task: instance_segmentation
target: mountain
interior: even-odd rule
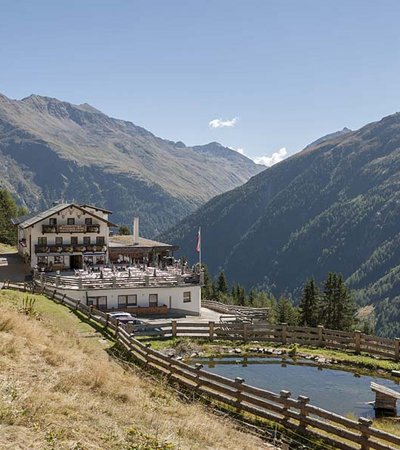
[[[320,139],[300,152],[250,179],[246,184],[212,199],[162,237],[177,243],[188,258],[195,259],[195,242],[198,225],[202,225],[203,259],[213,274],[223,268],[229,280],[241,283],[248,288],[255,287],[267,289],[278,295],[285,293],[297,299],[302,285],[306,278],[313,276],[321,282],[329,271],[340,272],[346,277],[348,286],[355,290],[356,299],[360,305],[374,304],[378,330],[383,334],[400,336],[400,115],[396,113],[355,131],[346,130]]]
[[[212,197],[244,183],[252,176],[265,169],[242,155],[216,143],[191,148],[182,143],[165,140],[130,122],[111,118],[88,104],[75,105],[52,98],[33,95],[21,100],[12,100],[0,94],[0,178],[3,185],[15,194],[20,203],[32,210],[50,207],[54,200],[75,201],[95,204],[114,211],[113,220],[119,223],[131,224],[132,215],[140,215],[142,234],[151,237],[169,227]]]

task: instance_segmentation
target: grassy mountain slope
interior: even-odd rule
[[[158,138],[148,131],[129,122],[109,117],[89,105],[74,105],[51,98],[33,95],[19,101],[0,95],[0,177],[5,186],[17,194],[21,202],[30,209],[47,207],[55,200],[63,199],[94,203],[115,211],[114,220],[123,223],[130,223],[134,213],[141,215],[143,231],[149,235],[162,231],[212,197],[243,183],[263,169],[247,158],[216,143],[190,148],[180,142],[176,143]]]
[[[352,132],[348,130],[317,141],[301,152],[257,175],[244,185],[213,199],[163,237],[177,242],[187,256],[194,258],[194,241],[198,225],[202,225],[203,237],[203,258],[214,274],[220,268],[224,268],[229,279],[242,283],[248,287],[255,286],[269,289],[278,294],[285,292],[297,296],[302,283],[311,275],[322,281],[328,271],[341,272],[347,279],[349,286],[357,290],[357,300],[362,304],[377,304],[378,327],[387,334],[400,334],[400,326],[393,325],[397,312],[391,314],[390,325],[385,328],[381,322],[383,303],[392,304],[400,301],[400,224],[400,114],[395,114]]]
[[[93,328],[63,307],[39,295],[28,296],[35,299],[34,314],[26,315],[21,312],[22,300],[26,294],[2,290],[0,296],[0,447],[5,450],[24,449],[36,450],[65,449],[83,450],[96,449],[111,450],[158,449],[257,449],[266,448],[266,444],[256,437],[238,431],[232,423],[211,414],[201,404],[181,402],[166,383],[146,377],[140,369],[118,362],[118,351]]]

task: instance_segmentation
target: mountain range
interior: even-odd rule
[[[256,164],[248,158],[215,142],[201,146],[189,147],[182,143],[165,140],[130,122],[112,118],[87,104],[77,105],[47,97],[32,95],[21,100],[12,100],[0,94],[0,178],[2,185],[10,190],[21,204],[32,210],[45,209],[60,200],[94,204],[114,211],[113,222],[131,225],[133,214],[141,217],[141,231],[144,236],[151,237],[173,225],[186,215],[214,196],[240,185],[265,168]]]
[[[388,336],[400,336],[400,114],[396,113],[354,131],[346,129],[319,139],[300,152],[251,178],[247,183],[212,199],[160,238],[179,244],[183,253],[192,260],[196,260],[195,243],[198,226],[202,227],[203,260],[214,276],[222,268],[230,281],[238,282],[249,288],[254,287],[268,290],[277,295],[286,294],[298,301],[304,280],[312,276],[321,282],[330,271],[342,273],[360,305],[372,305],[375,312],[375,320],[378,332]]]

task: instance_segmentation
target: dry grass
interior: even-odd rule
[[[221,419],[211,414],[197,403],[186,404],[178,400],[172,391],[162,382],[155,383],[144,376],[139,370],[124,369],[107,352],[111,344],[66,309],[40,296],[35,296],[38,314],[31,316],[24,315],[18,308],[22,303],[23,294],[1,291],[0,296],[0,449],[68,449],[72,450],[97,449],[139,450],[162,449],[248,449],[268,448],[265,444],[257,438],[238,431],[230,421]]]
[[[14,247],[14,246],[2,243],[0,243],[0,254],[13,253],[17,251],[16,247]]]

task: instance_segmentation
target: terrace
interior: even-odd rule
[[[138,288],[145,287],[169,287],[191,285],[198,285],[202,283],[202,276],[189,269],[184,270],[173,266],[162,269],[155,267],[148,267],[142,268],[135,266],[120,269],[112,268],[101,268],[96,271],[77,270],[75,272],[66,272],[62,274],[47,274],[36,271],[34,275],[35,280],[41,284],[50,287],[80,290],[103,289]]]

